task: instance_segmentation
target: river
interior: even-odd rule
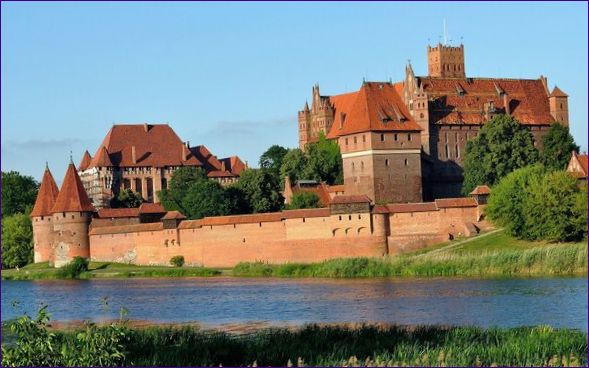
[[[154,278],[132,279],[45,281],[2,281],[1,294],[2,321],[14,318],[25,312],[33,316],[40,305],[47,304],[53,320],[64,321],[94,320],[98,321],[116,318],[122,306],[128,310],[127,319],[168,323],[196,322],[208,327],[220,327],[233,324],[260,323],[272,325],[298,325],[308,323],[369,322],[371,323],[464,325],[509,327],[539,325],[587,330],[588,320],[588,284],[586,278],[504,279],[370,279],[348,280],[320,279],[276,279],[215,277],[211,278]]]

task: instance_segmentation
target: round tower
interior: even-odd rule
[[[52,210],[52,218],[54,234],[53,245],[53,263],[55,267],[60,267],[70,262],[74,257],[78,256],[90,259],[89,226],[94,212],[96,211],[89,199],[87,194],[72,162],[70,162],[60,190]]]
[[[34,263],[45,262],[50,262],[52,258],[52,246],[54,233],[52,217],[52,209],[58,196],[59,191],[54,179],[47,165],[46,167],[34,206],[30,215],[32,221],[34,248]]]

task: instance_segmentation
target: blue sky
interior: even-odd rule
[[[319,82],[322,94],[339,94],[359,88],[363,80],[401,80],[404,76],[404,66],[409,58],[417,75],[427,74],[426,46],[440,41],[445,17],[450,40],[465,45],[466,69],[468,76],[538,78],[541,74],[547,76],[551,88],[556,84],[569,94],[571,131],[583,150],[587,150],[587,3],[173,3],[1,3],[1,122],[2,170],[17,170],[40,179],[47,159],[57,180],[61,181],[72,150],[77,165],[85,148],[93,154],[113,123],[168,122],[183,140],[206,145],[219,157],[236,154],[255,166],[260,154],[273,143],[295,148],[297,144],[296,113],[310,97],[312,84]]]

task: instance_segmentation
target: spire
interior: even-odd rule
[[[87,150],[84,153],[84,154],[78,168],[79,171],[83,171],[87,169],[90,165],[92,158]]]
[[[62,212],[94,212],[95,209],[90,200],[77,173],[76,169],[73,163],[69,163],[62,185],[51,212],[53,213]]]
[[[51,173],[48,167],[48,163],[46,161],[46,166],[37,197],[32,211],[30,217],[47,216],[51,215],[51,211],[59,194],[59,190]]]

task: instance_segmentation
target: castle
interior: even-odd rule
[[[123,187],[142,193],[144,200],[157,202],[157,191],[166,187],[172,171],[181,166],[203,167],[211,178],[224,183],[234,182],[246,166],[236,157],[218,160],[203,146],[194,147],[182,142],[168,125],[114,125],[93,158],[86,151],[78,171],[71,161],[60,190],[47,167],[32,214],[35,262],[47,262],[59,268],[77,255],[96,261],[133,263],[144,265],[168,265],[172,256],[183,255],[187,264],[212,267],[231,267],[240,262],[313,262],[342,257],[372,257],[401,253],[460,236],[470,236],[485,227],[484,209],[490,190],[485,186],[477,187],[468,198],[458,198],[462,177],[462,162],[466,141],[476,136],[481,126],[496,114],[510,114],[530,129],[539,148],[542,137],[554,122],[568,123],[567,95],[556,87],[549,93],[547,80],[466,78],[463,48],[440,45],[428,48],[429,76],[417,78],[408,64],[403,82],[364,82],[358,91],[337,96],[321,96],[318,84],[312,88],[312,107],[306,104],[298,116],[300,148],[317,140],[321,134],[338,141],[343,161],[344,184],[339,186],[298,182],[293,185],[286,180],[285,198],[299,191],[316,191],[325,208],[247,215],[208,217],[198,220],[188,220],[178,211],[166,211],[155,203],[144,204],[138,209],[107,209],[107,199]]]
[[[568,96],[557,87],[549,92],[547,78],[541,76],[537,79],[475,78],[466,77],[464,46],[454,47],[440,44],[427,49],[428,76],[416,76],[411,65],[407,65],[404,80],[399,82],[364,82],[358,91],[334,96],[321,96],[318,84],[313,86],[311,108],[307,102],[298,114],[299,145],[302,150],[308,142],[316,142],[321,134],[338,142],[342,153],[345,194],[366,194],[377,202],[414,202],[439,198],[460,196],[464,153],[467,141],[475,137],[482,125],[496,114],[509,114],[531,130],[537,148],[542,149],[542,138],[555,121],[568,127]]]

